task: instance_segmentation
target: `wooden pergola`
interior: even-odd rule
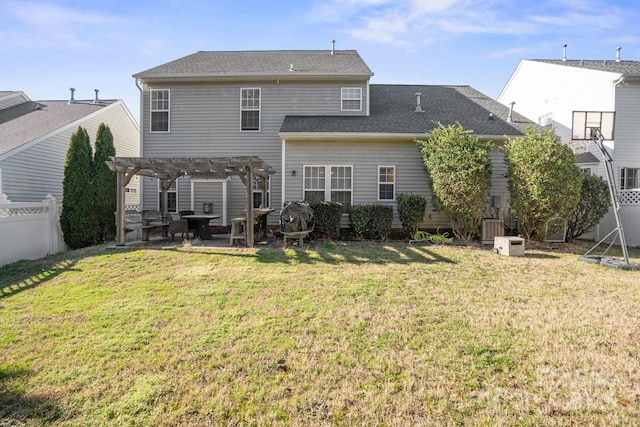
[[[162,214],[163,218],[168,218],[168,190],[176,179],[183,176],[188,176],[202,178],[227,178],[234,175],[239,177],[246,187],[246,211],[247,217],[246,242],[249,247],[254,245],[253,181],[258,180],[262,193],[262,205],[266,206],[267,183],[269,176],[275,174],[275,170],[260,158],[253,156],[240,157],[208,158],[157,158],[135,157],[112,157],[110,161],[106,162],[110,169],[117,173],[116,245],[125,246],[125,201],[126,187],[134,175],[153,177],[159,179],[161,186],[161,193],[163,210]]]

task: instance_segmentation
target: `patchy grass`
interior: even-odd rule
[[[42,260],[21,262],[0,269],[0,425],[118,426],[209,425],[634,425],[640,417],[640,272],[613,270],[576,259],[584,250],[528,249],[526,257],[503,257],[483,248],[375,243],[318,242],[305,252],[292,249],[229,250],[196,248],[111,250],[99,247],[56,255]],[[638,262],[640,252],[632,250],[631,257]]]

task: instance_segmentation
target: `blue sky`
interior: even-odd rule
[[[640,2],[633,0],[287,0],[202,1],[166,0],[78,0],[72,1],[0,0],[0,90],[22,90],[34,100],[67,99],[70,87],[76,88],[76,99],[93,99],[95,89],[100,89],[100,98],[123,99],[137,120],[139,115],[139,93],[131,75],[200,50],[252,50],[331,49],[331,39],[336,39],[336,49],[356,49],[375,74],[372,83],[469,85],[492,97],[497,97],[521,59],[560,59],[566,42],[568,59],[615,59],[615,47],[622,46],[622,60],[640,60]]]

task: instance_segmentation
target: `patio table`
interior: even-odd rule
[[[217,219],[221,217],[220,215],[204,214],[195,214],[193,215],[183,215],[182,218],[189,220],[194,222],[195,226],[195,232],[196,236],[203,240],[211,240],[212,236],[211,232],[209,228],[209,222],[214,219]]]

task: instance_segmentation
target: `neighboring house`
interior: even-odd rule
[[[87,130],[92,146],[95,147],[96,132],[101,123],[108,125],[113,135],[117,156],[139,157],[139,127],[122,100],[100,100],[96,91],[94,100],[74,100],[72,89],[70,100],[33,101],[21,91],[0,91],[0,194],[4,193],[10,201],[17,202],[42,201],[48,193],[61,201],[63,193],[62,186],[66,156],[72,135],[80,125]],[[129,189],[127,204],[139,204],[138,181],[134,179]]]
[[[501,144],[508,137],[522,137],[526,125],[535,124],[468,86],[370,85],[372,72],[355,50],[331,50],[322,51],[285,51],[199,52],[133,75],[141,90],[141,157],[193,157],[258,156],[277,170],[269,185],[268,204],[279,211],[285,201],[312,200],[340,201],[344,205],[343,227],[349,227],[348,210],[351,205],[381,203],[394,205],[394,228],[401,228],[396,205],[396,194],[417,193],[427,197],[428,207],[423,227],[450,226],[447,218],[434,210],[427,176],[415,138],[423,138],[440,122],[446,125],[458,122],[481,138]],[[224,219],[242,213],[246,203],[246,190],[240,179],[195,179],[185,176],[178,179],[171,191],[168,204],[171,211],[186,209],[202,211],[203,203],[213,202],[213,211]],[[508,215],[508,193],[506,185],[506,167],[503,154],[494,149],[493,187],[487,210],[504,217]],[[160,190],[157,178],[143,177],[142,182],[143,207],[150,209],[160,209]],[[273,225],[279,219],[276,214],[268,218]],[[495,209],[488,209],[491,200]]]
[[[507,105],[515,101],[514,109],[526,117],[537,120],[539,125],[552,126],[563,142],[569,142],[578,134],[586,131],[588,136],[590,127],[602,127],[603,133],[612,126],[601,113],[615,112],[614,140],[604,142],[613,158],[612,164],[621,207],[620,214],[624,228],[627,245],[640,247],[640,61],[624,61],[620,59],[620,48],[614,60],[569,60],[565,59],[553,60],[522,60],[497,100]],[[593,142],[589,146],[590,152],[577,156],[578,165],[587,172],[606,177],[601,154]],[[599,240],[616,227],[615,216],[610,212],[601,222],[595,233],[595,239]]]

